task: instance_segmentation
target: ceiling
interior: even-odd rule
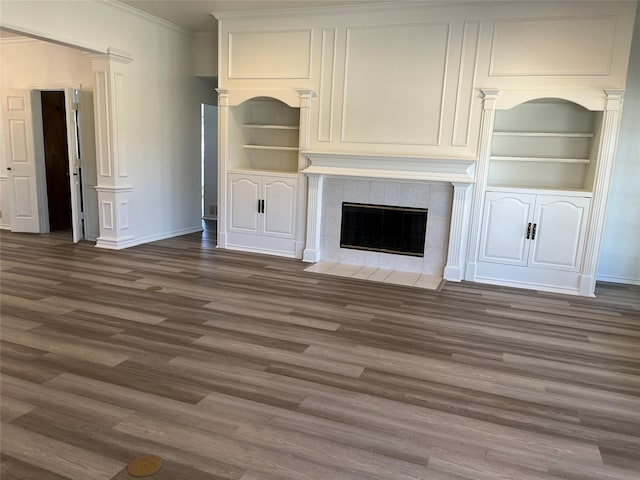
[[[165,0],[161,1],[153,0],[119,0],[120,2],[147,13],[173,23],[193,32],[217,32],[217,22],[210,12],[224,12],[266,10],[296,8],[326,7],[344,5],[380,3],[386,0]]]

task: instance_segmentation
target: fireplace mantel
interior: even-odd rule
[[[376,179],[443,182],[458,183],[471,183],[475,182],[476,159],[448,158],[435,158],[411,156],[386,156],[342,153],[312,152],[306,151],[301,154],[308,159],[310,164],[302,173],[329,176],[352,177],[363,177]]]
[[[464,267],[473,185],[475,181],[476,159],[415,157],[411,156],[385,156],[358,154],[316,152],[306,151],[301,153],[309,160],[310,164],[303,172],[308,176],[307,211],[307,227],[306,244],[303,253],[303,261],[316,262],[320,260],[320,245],[323,187],[325,177],[356,177],[387,181],[426,182],[447,182],[453,185],[453,197],[447,262],[444,272],[444,279],[455,281],[463,280]]]

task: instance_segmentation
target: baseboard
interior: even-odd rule
[[[461,282],[464,277],[463,273],[461,268],[457,266],[446,266],[444,270],[444,279],[448,281],[455,282]]]
[[[201,226],[198,226],[155,235],[139,238],[132,238],[116,244],[115,242],[106,244],[98,239],[95,247],[119,250],[143,244],[154,242],[188,234],[200,232],[203,230]]]
[[[11,226],[9,225],[1,225],[0,223],[0,230],[6,230],[10,231],[11,230]]]
[[[596,278],[597,281],[602,281],[606,282],[626,284],[635,285],[640,285],[640,279],[635,278],[623,277],[604,275],[598,275]]]

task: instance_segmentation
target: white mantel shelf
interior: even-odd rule
[[[388,155],[384,156],[359,154],[319,152],[306,151],[301,153],[310,161],[310,165],[302,173],[328,176],[361,177],[400,180],[426,181],[460,183],[475,183],[476,159],[444,158],[436,158],[409,156],[396,156]]]

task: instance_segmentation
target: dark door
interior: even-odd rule
[[[69,168],[65,103],[65,94],[61,91],[41,91],[46,178],[50,231],[71,229],[72,225],[71,216],[71,197],[69,177]]]

